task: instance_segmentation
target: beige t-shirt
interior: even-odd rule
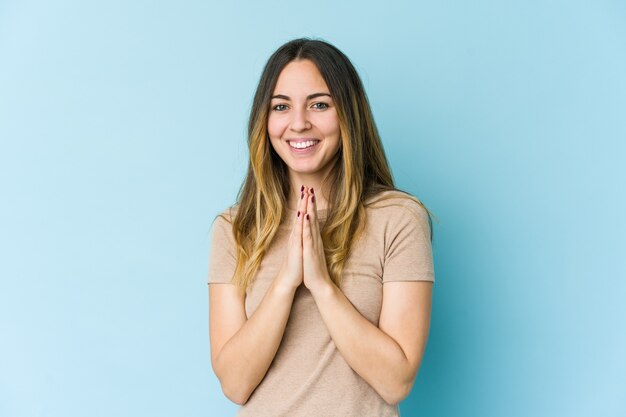
[[[239,410],[236,416],[273,417],[285,416],[356,417],[390,417],[399,415],[398,406],[387,404],[377,392],[348,365],[333,342],[310,291],[302,284],[296,291],[291,311],[280,346],[273,361],[264,378],[245,404]],[[383,283],[393,281],[434,281],[434,270],[427,213],[419,204],[396,191],[386,191],[379,196],[392,194],[393,198],[378,202],[377,196],[372,199],[374,203],[366,207],[366,223],[364,232],[354,245],[344,268],[342,291],[358,311],[373,324],[378,325],[382,305]],[[271,282],[278,273],[284,259],[291,223],[287,220],[279,229],[246,295],[245,306],[247,317],[251,317],[262,300]],[[213,227],[208,283],[229,283],[235,268],[235,250],[231,224],[218,216]],[[319,210],[318,215],[322,228],[326,219],[326,210]],[[222,213],[229,218],[228,209]],[[295,216],[297,212],[290,210],[290,214]]]

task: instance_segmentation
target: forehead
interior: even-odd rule
[[[304,94],[310,93],[312,89],[316,92],[324,92],[329,93],[328,88],[323,78],[316,65],[310,60],[291,61],[281,72],[279,76],[273,94],[284,94],[290,96],[301,92]]]

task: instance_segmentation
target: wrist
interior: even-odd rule
[[[315,299],[321,298],[325,298],[331,296],[337,287],[332,280],[328,276],[328,278],[321,280],[313,286],[309,287],[311,293]]]
[[[289,296],[293,297],[297,289],[297,286],[294,286],[294,284],[286,282],[279,276],[272,283],[271,288],[272,292],[276,293],[280,295]]]

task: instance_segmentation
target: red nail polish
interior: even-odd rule
[[[309,214],[307,214],[306,217],[307,220],[311,219],[309,218]]]
[[[304,186],[302,184],[301,188],[301,192],[305,191],[304,190]]]
[[[297,217],[299,217],[301,213],[300,212],[299,210],[297,213]]]
[[[315,203],[315,196],[312,196],[312,202]]]
[[[314,194],[314,190],[315,189],[311,188],[311,194]]]

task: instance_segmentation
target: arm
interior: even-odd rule
[[[299,215],[293,219],[293,225],[287,246],[287,252],[280,271],[270,285],[257,309],[248,320],[245,310],[245,292],[230,283],[209,284],[211,361],[215,373],[220,381],[224,394],[235,403],[244,404],[263,379],[273,360],[281,342],[291,310],[296,290],[302,282],[302,238],[303,216]],[[235,266],[235,243],[229,230],[224,223],[219,223],[220,228],[216,229],[210,263],[209,273],[215,282],[223,282],[224,277],[232,276]],[[305,211],[307,200],[300,198],[299,213]],[[228,243],[222,245],[222,240]]]
[[[429,329],[432,291],[432,282],[388,282],[383,285],[383,301],[378,328],[359,313],[336,285],[330,281],[325,285],[321,286],[312,293],[323,319],[336,346],[351,368],[375,389],[388,404],[396,404],[408,395],[413,385],[424,351]]]
[[[232,284],[209,284],[210,312],[210,334],[212,367],[221,384],[224,394],[232,401],[241,405],[245,404],[265,375],[277,351],[283,336],[296,289],[278,284],[278,280],[274,280],[254,314],[247,320],[244,305],[245,295]]]
[[[432,281],[411,281],[407,274],[431,278],[433,273],[431,249],[426,212],[412,202],[399,207],[398,215],[391,214],[385,251],[382,306],[378,328],[359,313],[328,275],[314,198],[310,198],[312,206],[303,230],[304,283],[311,292],[323,319],[336,346],[350,367],[364,379],[388,404],[397,404],[409,394],[422,358],[429,330],[432,292]]]

